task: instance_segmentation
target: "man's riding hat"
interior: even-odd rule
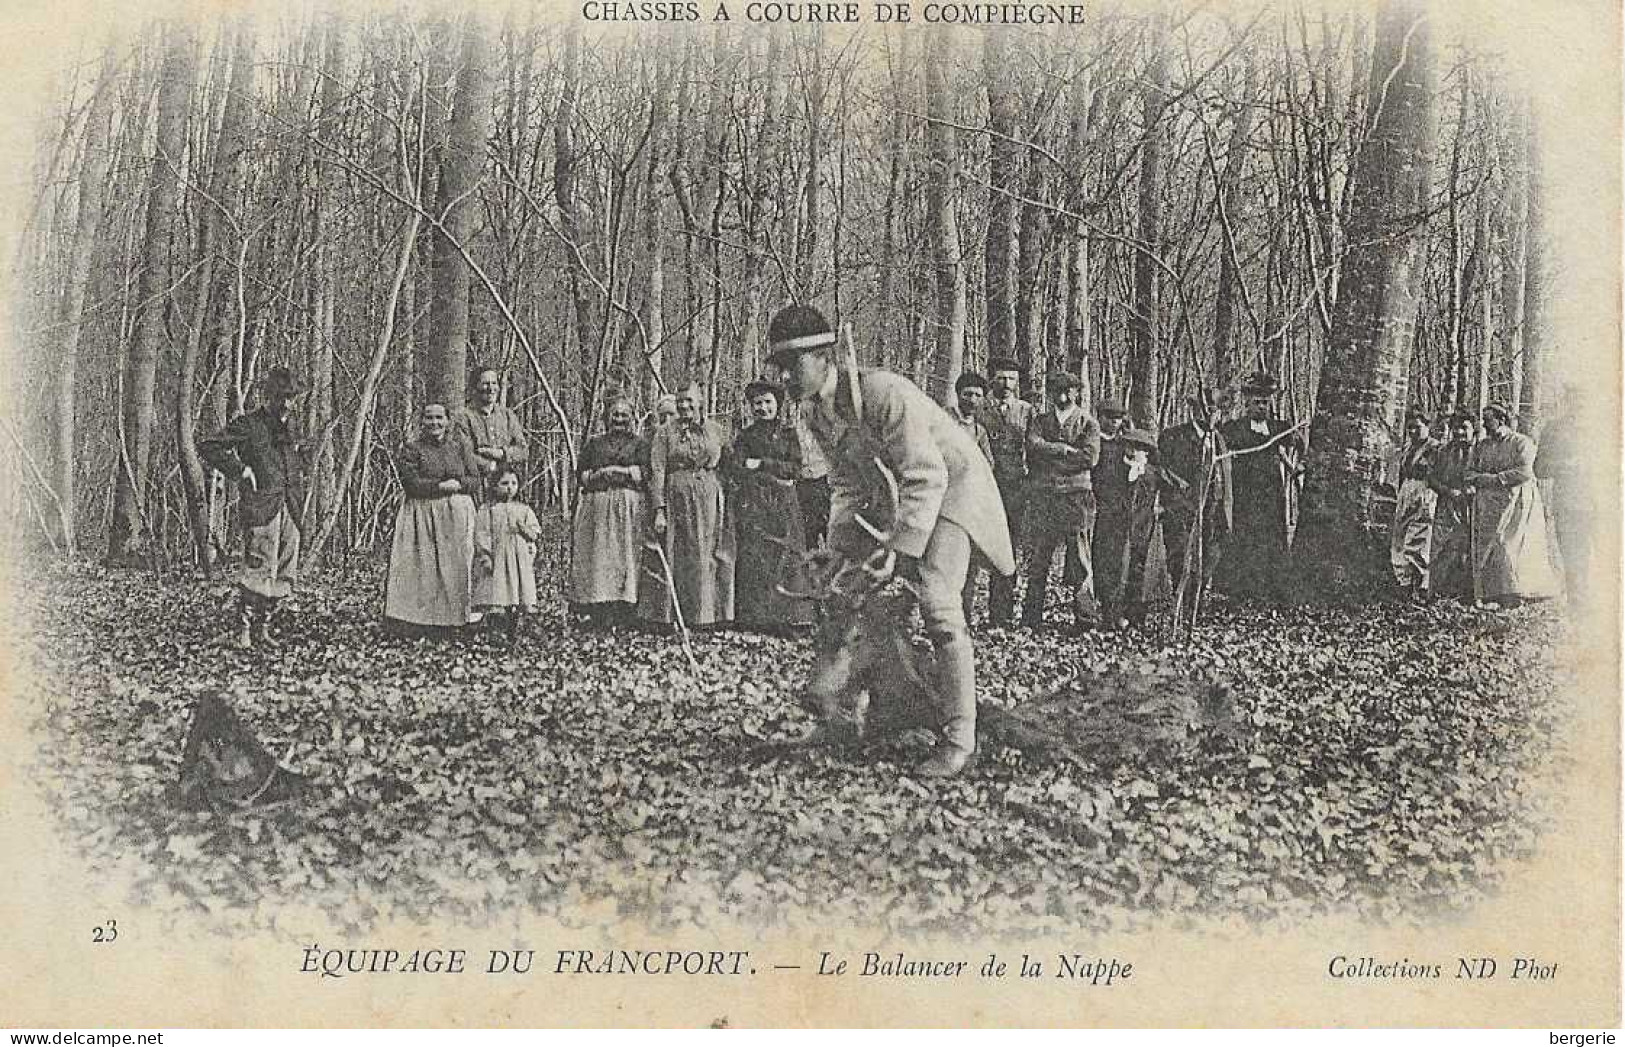
[[[769,346],[768,363],[781,368],[789,367],[801,353],[823,350],[835,344],[837,339],[833,328],[818,309],[807,305],[792,305],[780,310],[770,321],[767,338]]]

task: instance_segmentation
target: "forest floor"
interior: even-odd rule
[[[1379,921],[1427,921],[1472,907],[1539,845],[1573,721],[1557,687],[1564,625],[1555,607],[1498,614],[1451,605],[1267,610],[1218,602],[1189,645],[1159,649],[1143,635],[1084,637],[1014,631],[977,635],[983,700],[1011,706],[1054,691],[1081,670],[1176,663],[1227,679],[1242,730],[1136,766],[1040,766],[1006,751],[952,781],[917,781],[908,770],[921,751],[902,744],[858,754],[820,749],[757,764],[740,758],[758,740],[799,735],[811,722],[794,701],[810,660],[809,641],[715,632],[694,638],[702,678],[694,680],[675,639],[627,631],[582,631],[552,612],[518,645],[399,639],[380,630],[381,580],[376,566],[322,579],[297,595],[297,626],[271,654],[226,648],[226,586],[83,566],[42,568],[23,586],[24,665],[36,681],[37,780],[60,817],[64,839],[96,873],[129,882],[133,901],[171,914],[204,913],[223,926],[275,928],[285,906],[317,906],[344,928],[430,916],[475,924],[519,906],[572,922],[625,916],[673,927],[721,919],[791,927],[845,920],[899,930],[1016,931],[1120,927],[1155,919],[1296,919],[1331,911]],[[296,803],[223,813],[179,810],[170,800],[192,701],[209,692],[225,697],[273,752],[316,784]]]

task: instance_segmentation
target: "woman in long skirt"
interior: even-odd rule
[[[648,444],[633,432],[634,409],[629,399],[617,396],[608,405],[607,430],[588,440],[580,458],[577,476],[579,494],[574,521],[569,599],[573,610],[604,624],[627,619],[638,600],[640,559],[646,523],[644,490],[648,476]]]
[[[775,589],[807,546],[796,486],[802,463],[800,445],[795,430],[780,418],[784,390],[773,383],[759,381],[748,384],[744,395],[755,421],[738,434],[723,463],[736,531],[735,618],[740,627],[774,634],[814,622],[812,604],[780,595]]]
[[[444,629],[463,627],[471,620],[471,571],[474,552],[474,493],[480,490],[480,468],[471,446],[450,434],[446,407],[436,403],[423,407],[420,436],[404,445],[397,462],[406,498],[396,518],[386,590],[385,623],[408,627]]]
[[[699,387],[691,385],[677,393],[677,417],[669,424],[658,428],[651,438],[649,500],[652,511],[651,530],[665,556],[657,577],[644,580],[639,593],[639,615],[647,621],[665,623],[675,621],[670,595],[675,590],[683,622],[689,629],[729,622],[734,615],[734,542],[717,471],[726,442],[719,426],[703,417]]]
[[[1501,405],[1491,405],[1482,412],[1487,436],[1474,447],[1467,479],[1475,491],[1473,510],[1473,583],[1475,599],[1513,607],[1524,601],[1551,598],[1557,594],[1558,583],[1548,543],[1544,507],[1533,469],[1537,449],[1533,439],[1513,431],[1511,410]]]

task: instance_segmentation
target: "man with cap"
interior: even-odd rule
[[[1471,565],[1473,488],[1467,479],[1478,434],[1476,417],[1471,412],[1458,412],[1450,417],[1449,440],[1435,449],[1429,466],[1427,482],[1436,495],[1429,563],[1429,595],[1467,602],[1472,601],[1472,569]]]
[[[1432,459],[1439,446],[1430,438],[1431,419],[1424,413],[1414,410],[1406,420],[1407,440],[1397,459],[1398,486],[1389,544],[1390,567],[1403,594],[1414,600],[1423,600],[1428,595],[1434,518],[1437,496],[1428,483]]]
[[[1186,402],[1191,414],[1189,420],[1163,430],[1158,440],[1158,474],[1164,545],[1172,590],[1177,594],[1185,575],[1187,560],[1195,572],[1187,598],[1194,607],[1208,590],[1232,529],[1233,517],[1231,460],[1225,457],[1228,446],[1219,430],[1219,409],[1207,391],[1200,390]],[[1202,528],[1196,532],[1197,505],[1201,506]],[[1193,549],[1193,536],[1199,536]]]
[[[964,371],[955,382],[955,404],[947,410],[950,416],[960,423],[977,444],[991,465],[994,460],[990,433],[983,418],[983,413],[987,391],[987,382],[981,375],[973,371]]]
[[[1232,541],[1222,564],[1221,583],[1232,596],[1283,597],[1283,582],[1290,578],[1289,559],[1298,519],[1298,494],[1302,484],[1304,444],[1289,424],[1275,416],[1274,402],[1281,389],[1274,377],[1262,371],[1250,375],[1241,388],[1245,403],[1245,416],[1224,425],[1221,430],[1230,450],[1234,489]]]
[[[1035,407],[1019,396],[1021,370],[1016,360],[1006,357],[994,357],[989,360],[990,394],[984,402],[981,417],[987,429],[993,457],[993,467],[1013,546],[1018,549],[1022,545],[1026,494],[1027,460],[1026,440],[1027,431],[1036,413]],[[1014,614],[1014,577],[1005,578],[995,575],[989,583],[989,619],[994,626],[1010,625]]]
[[[955,383],[956,403],[947,410],[965,429],[991,464],[993,460],[993,453],[987,428],[981,417],[986,397],[986,380],[973,370],[961,373]],[[963,591],[963,603],[967,625],[974,625],[974,598],[978,577],[985,572],[980,564],[973,561]]]
[[[475,397],[458,411],[454,421],[454,432],[472,448],[480,465],[482,477],[488,490],[494,485],[499,470],[505,468],[521,469],[528,460],[528,437],[517,414],[501,402],[502,382],[497,368],[481,367],[475,371]]]
[[[1099,540],[1098,522],[1108,503],[1119,504],[1128,496],[1124,480],[1123,456],[1124,450],[1120,438],[1127,424],[1126,409],[1121,396],[1109,395],[1096,402],[1095,415],[1100,427],[1101,453],[1091,473],[1093,487],[1095,492],[1097,529],[1092,535],[1090,545],[1092,554]],[[1068,584],[1075,584],[1079,567],[1069,555],[1065,577]],[[1101,581],[1096,577],[1096,598],[1105,599],[1099,588]],[[1098,558],[1095,565],[1098,571]]]
[[[1028,489],[1027,493],[1028,527],[1032,548],[1021,624],[1034,629],[1042,624],[1050,565],[1057,548],[1064,546],[1076,554],[1079,567],[1073,594],[1074,623],[1080,630],[1093,625],[1098,617],[1090,550],[1096,507],[1091,472],[1100,456],[1100,425],[1076,400],[1080,380],[1068,373],[1058,372],[1048,376],[1045,390],[1051,406],[1033,418],[1027,434]]]
[[[991,467],[963,426],[907,379],[883,370],[850,370],[839,365],[836,334],[819,310],[798,304],[778,311],[768,326],[769,363],[783,370],[790,394],[801,401],[804,421],[829,459],[832,501],[829,545],[837,554],[865,561],[873,575],[881,579],[895,573],[912,580],[935,655],[937,675],[934,687],[940,707],[940,745],[918,770],[923,776],[951,776],[962,771],[975,749],[975,660],[960,599],[974,547],[1005,575],[1015,569],[1010,540]],[[899,494],[893,520],[873,520],[867,515],[890,503],[877,462],[894,476]],[[889,534],[888,547],[879,550],[857,520],[858,514]]]
[[[244,650],[269,641],[269,619],[290,593],[297,577],[301,537],[300,522],[305,500],[305,452],[290,419],[293,402],[305,391],[287,367],[270,368],[263,383],[263,405],[234,419],[225,429],[199,443],[199,453],[213,468],[239,483],[239,513],[244,533],[244,565],[236,580],[238,591],[235,645]]]
[[[1097,508],[1091,543],[1095,595],[1100,604],[1102,621],[1111,629],[1141,623],[1151,605],[1166,594],[1168,586],[1164,552],[1157,526],[1157,475],[1151,464],[1157,448],[1156,437],[1142,429],[1122,427],[1125,411],[1120,400],[1109,399],[1100,405],[1102,437],[1100,457],[1092,472]]]

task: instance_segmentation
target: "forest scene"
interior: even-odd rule
[[[801,925],[834,919],[910,932],[1125,927],[1155,918],[1300,920],[1328,912],[1397,923],[1456,917],[1493,895],[1562,813],[1577,682],[1613,656],[1578,641],[1582,613],[1614,607],[1607,543],[1576,545],[1614,459],[1577,450],[1574,422],[1610,424],[1614,392],[1578,389],[1552,335],[1555,283],[1540,121],[1528,86],[1497,49],[1434,24],[1425,4],[1387,0],[1368,10],[1306,0],[1283,6],[1094,2],[1074,25],[836,26],[605,22],[517,9],[172,20],[86,42],[40,118],[14,284],[5,503],[40,788],[85,864],[167,915],[266,931],[294,906],[358,929],[397,918],[480,922],[491,910],[527,906],[568,920]],[[630,434],[655,434],[663,398],[697,390],[696,410],[730,443],[749,427],[762,380],[782,381],[770,325],[786,305],[815,305],[856,364],[899,374],[951,412],[965,379],[1012,368],[1035,407],[1071,383],[1085,413],[1119,402],[1125,432],[1157,435],[1194,418],[1244,427],[1264,381],[1285,465],[1286,542],[1266,590],[1228,586],[1217,548],[1166,546],[1176,576],[1146,613],[1086,630],[1073,567],[1056,563],[1051,595],[1031,600],[1031,549],[1010,517],[1023,622],[1003,621],[973,562],[968,613],[982,731],[974,763],[940,781],[913,772],[932,744],[909,730],[866,745],[803,746],[837,599],[785,629],[584,618],[573,596],[596,439],[624,408]],[[488,377],[523,434],[477,486],[512,478],[534,590],[510,633],[474,625],[429,633],[391,628],[404,520],[420,496],[404,450],[443,404],[454,426]],[[1434,482],[1412,453],[1444,449],[1464,423],[1463,449],[1495,437],[1527,443],[1519,545],[1553,581],[1535,596],[1507,596],[1466,565],[1457,591],[1404,575],[1397,531],[1425,493],[1433,552],[1442,558],[1444,503],[1462,503],[1462,564],[1486,554],[1472,483]],[[277,515],[296,536],[297,576],[267,604],[239,596],[240,575],[264,559],[251,506],[267,475],[221,441],[282,388],[306,483]],[[219,699],[275,771],[252,795],[200,802],[184,790],[204,699]],[[637,521],[641,579],[685,609],[649,504]],[[1208,440],[1198,508],[1225,457]],[[1147,519],[1170,521],[1168,487]]]

